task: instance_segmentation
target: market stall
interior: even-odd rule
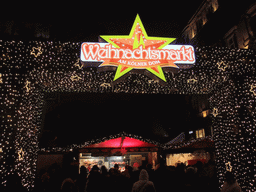
[[[165,147],[166,159],[166,164],[169,166],[175,166],[180,163],[184,163],[186,165],[193,165],[197,163],[197,161],[201,161],[203,163],[207,163],[211,158],[215,158],[213,157],[214,151],[214,142],[211,137],[204,137],[206,138],[201,138],[188,141],[177,142]]]
[[[79,149],[79,167],[84,166],[89,170],[95,165],[99,167],[105,165],[107,169],[113,168],[115,164],[118,164],[120,171],[124,171],[125,165],[129,165],[136,169],[141,166],[143,162],[146,164],[150,163],[154,167],[155,167],[157,160],[158,145],[148,142],[147,142],[127,136],[121,136],[116,138],[110,139],[97,143],[89,145]]]

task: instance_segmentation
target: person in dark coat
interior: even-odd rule
[[[70,178],[66,178],[62,183],[61,188],[61,192],[78,192],[78,190],[76,186],[74,181]]]
[[[160,164],[158,168],[154,171],[154,186],[155,184],[156,191],[162,191],[160,192],[170,191],[170,186],[174,187],[175,186],[177,185],[180,186],[178,183],[178,181],[181,181],[183,177],[178,171],[176,171],[174,177],[173,174],[167,167],[164,159],[160,159]]]
[[[94,165],[90,172],[90,174],[87,181],[85,189],[86,192],[101,192],[103,187],[105,187],[100,184],[102,183],[101,178],[102,178],[98,167],[97,165]]]
[[[154,169],[153,169],[151,164],[147,164],[146,169],[149,175],[149,178],[153,183],[155,178],[154,177]]]
[[[225,175],[225,181],[223,187],[222,186],[221,192],[242,192],[241,188],[237,182],[235,178],[234,174],[228,171],[227,171]]]
[[[87,170],[85,166],[81,166],[80,170],[80,174],[79,175],[76,184],[77,182],[77,186],[79,190],[79,192],[84,192],[86,183],[87,181]]]

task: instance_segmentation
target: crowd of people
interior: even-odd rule
[[[65,171],[56,165],[51,167],[48,171],[43,171],[38,176],[35,190],[36,192],[53,191],[70,191],[79,192],[116,191],[132,192],[141,191],[174,191],[174,189],[180,189],[177,191],[185,191],[191,189],[197,189],[197,191],[207,189],[207,191],[218,191],[218,182],[213,163],[211,162],[204,165],[199,161],[195,166],[185,166],[183,163],[179,164],[175,167],[165,165],[165,161],[161,161],[158,167],[154,170],[151,164],[142,164],[138,170],[126,164],[125,171],[120,172],[118,164],[115,164],[114,168],[107,170],[105,166],[101,166],[100,168],[95,164],[89,172],[83,165],[80,169],[80,173],[76,175],[76,171],[71,169],[66,169]]]
[[[43,170],[37,176],[35,184],[34,192],[94,192],[103,191],[120,192],[148,192],[185,191],[194,190],[198,192],[217,192],[221,190],[218,187],[218,181],[215,169],[214,162],[210,161],[205,164],[198,162],[193,166],[186,166],[182,163],[177,165],[176,167],[172,166],[166,166],[162,160],[156,170],[152,169],[152,165],[150,164],[140,166],[138,170],[134,170],[132,166],[126,165],[125,167],[125,171],[120,172],[118,164],[115,164],[114,168],[107,170],[105,166],[101,166],[100,168],[95,164],[89,172],[83,165],[80,169],[79,175],[75,169],[62,169],[56,164],[52,165],[47,171]],[[241,190],[232,174],[228,172],[226,176],[226,180],[222,189],[221,192],[229,192],[231,188],[235,192],[240,192]],[[16,185],[12,183],[11,185],[7,185],[11,188]],[[21,187],[18,191],[23,191]]]

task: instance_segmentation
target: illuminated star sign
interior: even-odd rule
[[[225,71],[225,69],[229,66],[222,61],[217,63],[218,67],[218,69],[219,69],[223,71]]]
[[[194,83],[198,81],[197,79],[189,79],[188,78],[187,83]]]
[[[189,45],[168,45],[175,40],[175,38],[157,37],[152,37],[148,36],[144,27],[140,19],[139,15],[137,15],[129,35],[115,36],[117,35],[100,36],[108,43],[93,43],[91,42],[83,43],[81,47],[81,61],[86,62],[102,62],[99,67],[110,66],[116,66],[117,68],[114,79],[115,80],[119,78],[133,69],[145,69],[149,71],[164,81],[166,81],[162,68],[163,67],[167,67],[180,68],[175,64],[194,64],[195,62],[194,48]]]
[[[2,76],[1,72],[0,75],[0,83],[3,83]]]
[[[232,169],[231,162],[229,162],[225,164],[226,166],[226,170],[230,172],[232,172]]]
[[[83,79],[77,75],[72,75],[71,78],[72,81],[80,81],[78,80]]]
[[[256,86],[255,85],[251,85],[250,93],[251,91],[255,97],[256,95]]]
[[[84,66],[80,65],[80,59],[77,59],[77,62],[73,65],[76,66],[80,69],[82,69],[82,67]]]
[[[19,155],[18,159],[19,157],[19,161],[21,161],[25,158],[23,158],[24,156],[24,152],[22,148],[18,151],[18,157]]]
[[[215,118],[218,114],[218,109],[217,108],[213,108],[213,112],[212,113]]]
[[[30,84],[31,82],[27,80],[25,85],[26,91],[27,92],[29,92],[31,88],[30,89]]]
[[[35,48],[37,47],[33,47],[31,53],[31,55],[35,55],[33,56],[37,57],[42,54],[41,47]]]

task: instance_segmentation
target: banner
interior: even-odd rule
[[[149,71],[164,81],[166,81],[164,74],[161,67],[168,67],[179,68],[176,64],[190,65],[195,63],[195,54],[193,46],[189,45],[183,45],[169,44],[175,40],[174,38],[149,37],[146,32],[142,23],[138,15],[137,15],[129,36],[99,36],[103,39],[108,43],[98,43],[88,42],[82,43],[81,48],[81,53],[80,57],[81,61],[86,62],[102,62],[98,67],[111,66],[116,66],[117,70],[114,79],[114,81],[119,78],[133,69],[145,69]]]

